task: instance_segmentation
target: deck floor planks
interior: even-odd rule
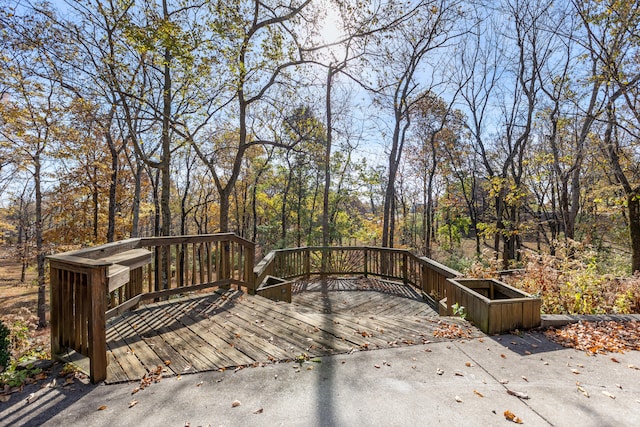
[[[120,362],[119,357],[130,362],[113,365],[108,373],[108,382],[139,379],[143,370],[136,366],[135,359],[139,360],[145,371],[156,368],[158,364],[171,361],[167,368],[170,373],[182,373],[233,367],[291,359],[298,356],[303,352],[313,357],[350,351],[356,348],[385,348],[433,340],[433,332],[437,326],[437,315],[414,289],[403,284],[376,279],[327,279],[323,285],[320,281],[294,284],[293,304],[275,303],[259,296],[250,296],[234,290],[220,290],[211,294],[193,294],[181,299],[152,303],[116,319],[108,325],[110,360]]]
[[[256,317],[258,314],[242,296],[240,303],[229,309],[227,317],[225,316],[224,323],[232,332],[266,354],[277,359],[284,358],[291,358],[303,351],[304,347],[299,340],[292,340],[286,339],[285,335],[281,329],[274,329],[268,328],[268,322],[260,323]]]
[[[136,376],[143,377],[147,372],[147,370],[142,362],[137,357],[123,338],[118,332],[117,325],[113,325],[108,334],[107,346],[111,357],[107,366],[107,369],[113,371],[112,374],[119,377],[126,376],[124,373],[129,372]],[[119,366],[122,373],[118,372],[116,365]]]
[[[175,322],[173,323],[175,332],[181,334],[182,338],[187,338],[191,346],[200,351],[200,355],[206,358],[212,365],[214,369],[218,369],[230,366],[236,366],[246,361],[244,357],[238,363],[239,357],[228,357],[227,353],[219,350],[216,344],[220,345],[222,341],[218,339],[215,335],[207,330],[204,324],[206,320],[201,318],[194,320],[190,314],[193,310],[197,310],[199,300],[191,300],[187,305],[180,304],[176,306],[181,308],[174,316]]]
[[[307,311],[301,312],[298,304],[293,303],[291,306],[277,306],[283,310],[285,314],[292,315],[311,325],[327,332],[341,340],[346,340],[358,346],[363,344],[369,340],[363,340],[358,331],[361,327],[350,319],[339,314],[328,314],[320,312],[309,312]],[[383,344],[381,341],[379,344]]]
[[[355,345],[359,345],[359,343],[351,339],[351,330],[335,327],[334,320],[323,318],[320,322],[318,319],[310,317],[305,313],[296,312],[293,307],[287,307],[279,304],[275,307],[270,306],[270,302],[260,296],[252,301],[256,310],[266,316],[271,316],[270,323],[284,323],[288,325],[287,329],[292,332],[292,336],[307,341],[310,339],[314,342],[320,345],[329,352],[334,352],[331,350],[344,351],[348,351]],[[305,333],[297,332],[301,330]]]
[[[141,314],[139,318],[145,325],[141,331],[141,335],[144,339],[164,361],[164,365],[170,365],[181,372],[205,371],[213,368],[212,364],[205,358],[197,355],[197,349],[192,347],[188,341],[184,339],[181,333],[176,333],[170,322],[166,322],[166,319],[161,311],[156,307],[143,306],[138,310]]]
[[[185,313],[186,317],[182,319],[183,322],[206,341],[214,350],[220,354],[222,359],[227,361],[222,363],[224,367],[238,366],[245,365],[252,363],[254,359],[247,355],[225,340],[220,336],[212,331],[211,327],[216,321],[215,317],[210,316],[206,314],[206,310],[212,308],[211,304],[207,304],[206,298],[200,298],[199,304],[195,308],[196,316],[191,312]],[[218,312],[212,316],[221,315]]]
[[[109,326],[109,329],[113,329],[123,340],[127,344],[128,348],[140,361],[144,365],[146,370],[149,371],[160,365],[164,366],[163,361],[149,345],[148,343],[144,341],[140,335],[130,324],[131,319],[131,315],[124,316]],[[110,344],[108,341],[108,347]],[[173,370],[169,369],[174,373]]]
[[[146,309],[153,313],[155,318],[168,318],[172,320],[166,323],[158,329],[165,342],[175,349],[198,371],[203,371],[219,369],[223,365],[220,361],[220,357],[215,352],[209,344],[190,329],[183,324],[180,320],[184,315],[184,311],[191,307],[193,302],[187,300],[186,304],[170,304],[164,303],[148,305]]]
[[[278,319],[282,321],[287,321],[295,327],[296,325],[303,326],[307,333],[312,335],[310,338],[317,339],[313,334],[321,334],[324,339],[328,339],[338,343],[349,340],[354,330],[340,325],[336,320],[337,318],[333,316],[326,316],[322,313],[320,318],[311,316],[307,313],[296,310],[299,306],[293,305],[291,307],[279,304],[275,307],[270,307],[269,302],[262,298],[257,298],[253,303],[262,310],[266,310],[267,313],[273,315],[273,319]],[[350,345],[344,349],[351,349]],[[278,316],[271,314],[276,312]],[[355,345],[359,343],[351,341]]]
[[[274,350],[275,356],[266,349],[272,349],[270,339],[266,337],[266,343],[264,342],[257,344],[253,341],[249,341],[245,339],[244,330],[237,327],[237,325],[229,321],[234,316],[228,312],[216,314],[215,318],[211,317],[212,322],[207,324],[211,332],[222,338],[229,346],[234,348],[248,357],[253,361],[268,361],[278,356],[284,359],[291,357],[289,352],[280,346],[276,346],[277,350]],[[202,313],[206,315],[206,311]]]

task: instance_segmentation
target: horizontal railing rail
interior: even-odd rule
[[[255,283],[258,287],[268,275],[286,280],[315,275],[354,275],[373,276],[389,279],[396,279],[413,286],[437,301],[446,296],[446,279],[450,278],[461,277],[461,273],[426,257],[420,257],[405,249],[362,246],[351,246],[347,247],[304,247],[275,250],[269,253],[254,269]]]
[[[255,244],[230,233],[207,235],[136,238],[49,256],[51,272],[51,332],[52,354],[59,355],[69,348],[89,358],[91,379],[95,382],[106,379],[106,320],[136,306],[144,300],[166,298],[175,294],[190,292],[208,288],[235,286],[246,289],[247,293],[255,293],[254,268]]]

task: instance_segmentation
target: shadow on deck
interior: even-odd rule
[[[433,335],[438,329],[445,329],[455,322],[472,338],[483,334],[458,318],[441,318],[410,286],[373,279],[358,278],[299,281],[293,286],[293,303],[277,303],[261,297],[248,295],[236,290],[221,290],[208,294],[194,294],[186,297],[148,305],[110,320],[107,325],[108,366],[107,383],[138,380],[150,374],[169,376],[203,371],[233,369],[307,358],[357,351],[428,343],[449,339]]]

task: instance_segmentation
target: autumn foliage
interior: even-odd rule
[[[555,256],[527,251],[522,252],[524,268],[501,276],[499,262],[487,252],[481,260],[477,261],[465,272],[470,277],[491,277],[498,278],[543,300],[542,311],[548,314],[619,314],[640,313],[640,275],[626,277],[616,274],[612,266],[598,261],[595,253],[587,249],[578,249],[574,248],[570,251],[561,251]]]

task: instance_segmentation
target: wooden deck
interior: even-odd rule
[[[297,282],[294,286],[293,303],[276,303],[259,296],[251,296],[235,290],[220,291],[205,295],[197,294],[178,299],[143,306],[137,310],[109,320],[107,327],[108,364],[107,383],[138,380],[151,373],[162,371],[163,376],[178,375],[203,371],[239,368],[296,359],[301,356],[314,357],[363,350],[418,344],[443,340],[434,336],[434,331],[445,323],[457,322],[475,336],[482,334],[459,319],[440,318],[410,286],[371,279],[329,279],[324,281]]]

